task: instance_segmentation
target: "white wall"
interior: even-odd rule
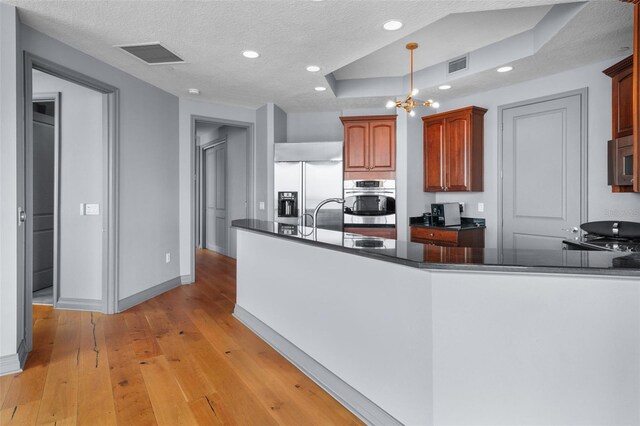
[[[61,92],[58,114],[60,118],[60,278],[60,291],[58,295],[60,299],[79,299],[97,301],[102,300],[102,232],[104,208],[103,199],[104,146],[103,141],[103,94],[38,71],[33,71],[33,94]],[[101,216],[81,216],[79,210],[80,203],[95,203],[101,206]]]
[[[119,128],[120,132],[119,161],[120,182],[119,207],[119,298],[122,299],[175,278],[179,276],[178,183],[178,98],[74,49],[60,42],[23,25],[21,29],[22,47],[26,51],[118,88],[120,92],[120,105]],[[174,259],[170,264],[165,264],[165,255],[169,251]]]
[[[486,240],[486,247],[497,247],[498,181],[498,106],[588,87],[588,220],[621,220],[640,221],[640,195],[632,193],[620,194],[611,194],[611,187],[607,185],[607,142],[611,137],[611,79],[602,73],[602,70],[622,59],[618,58],[530,81],[458,99],[441,102],[440,112],[467,106],[474,105],[489,109],[485,115],[484,152],[484,193],[437,193],[436,198],[437,202],[463,201],[467,204],[464,216],[475,217],[485,217],[487,221]],[[414,158],[410,166],[410,174],[417,180],[422,180],[422,161]],[[426,204],[432,196],[427,194],[414,194]],[[485,213],[478,213],[477,202],[485,202]],[[421,144],[422,140],[415,139],[410,143]]]
[[[18,227],[17,223],[18,193],[18,177],[17,170],[18,158],[19,120],[18,113],[20,104],[18,86],[22,80],[19,76],[19,24],[15,7],[0,2],[0,209],[0,359],[3,373],[20,368],[16,354],[20,342],[24,337],[23,319],[19,308],[24,296],[24,288],[18,288]],[[5,360],[12,363],[3,365]]]
[[[251,126],[255,129],[255,135],[249,135],[259,141],[259,136],[256,125],[256,111],[248,108],[191,100],[193,99],[179,98],[179,158],[177,164],[179,164],[179,222],[179,244],[180,262],[179,273],[183,278],[183,282],[189,282],[193,279],[191,272],[194,261],[195,244],[192,244],[193,214],[192,208],[193,190],[193,173],[195,173],[195,152],[191,126],[192,117],[203,117],[217,119],[221,122],[231,122]],[[264,182],[258,173],[258,165],[262,161],[258,155],[259,143],[256,143],[256,183]],[[256,185],[256,196],[259,189]]]

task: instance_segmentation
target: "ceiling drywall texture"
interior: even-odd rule
[[[452,14],[531,7],[531,16],[520,16],[520,11],[513,11],[515,24],[500,32],[512,32],[534,24],[546,5],[573,2],[569,0],[463,0],[395,1],[360,0],[186,1],[52,1],[2,0],[17,6],[22,21],[33,28],[180,97],[194,97],[186,92],[189,87],[201,89],[199,99],[255,108],[272,101],[287,111],[330,110],[377,106],[386,98],[373,93],[361,98],[337,99],[331,90],[320,93],[313,91],[314,86],[327,86],[325,76],[397,42],[402,46],[404,38]],[[540,54],[551,64],[537,64],[527,75],[553,71],[555,66],[575,66],[594,61],[605,53],[595,49],[608,48],[619,41],[568,39],[574,35],[590,38],[611,35],[611,28],[619,24],[620,16],[609,16],[607,8],[620,9],[620,3],[614,0],[595,0],[601,7],[593,14],[583,12],[569,24],[564,39],[550,42]],[[143,42],[160,42],[186,60],[187,64],[148,66],[112,46]],[[505,82],[488,73],[484,76],[469,76],[470,81],[490,86]],[[448,40],[443,37],[434,41],[434,45],[443,46],[440,55],[466,50],[463,45],[447,46]],[[395,33],[382,30],[381,25],[391,18],[403,20],[405,26]],[[254,61],[243,58],[241,52],[247,49],[257,50],[262,56]],[[475,41],[476,45],[491,42],[496,36],[486,31]],[[378,76],[395,73],[396,62],[380,67]],[[309,63],[322,66],[321,72],[313,74],[304,70]],[[624,38],[628,28],[623,25],[618,38]],[[569,59],[558,49],[569,49]],[[464,14],[451,18],[465,22]],[[402,47],[398,56],[406,55],[406,50]]]

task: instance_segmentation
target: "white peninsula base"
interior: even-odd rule
[[[357,415],[370,424],[459,425],[535,424],[540,425],[640,425],[640,283],[637,278],[558,274],[512,273],[421,269],[388,262],[268,234],[238,229],[237,300],[235,315]]]

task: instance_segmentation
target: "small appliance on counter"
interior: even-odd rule
[[[574,250],[628,252],[635,253],[640,251],[640,223],[636,222],[618,221],[598,221],[585,223],[580,226],[586,234],[579,239],[575,240],[563,240],[566,250]]]
[[[460,203],[435,203],[431,205],[431,226],[441,226],[445,227],[452,226],[457,226],[461,225],[460,207]]]

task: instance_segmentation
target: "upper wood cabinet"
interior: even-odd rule
[[[475,191],[483,191],[483,129],[485,109],[473,106],[423,117],[424,132],[423,136],[424,192]]]
[[[396,158],[395,150],[396,142],[396,115],[385,115],[383,116],[365,116],[341,117],[344,127],[344,172],[394,171]]]
[[[612,139],[616,139],[634,134],[633,133],[633,55],[632,55],[603,71],[607,75],[612,78]]]

